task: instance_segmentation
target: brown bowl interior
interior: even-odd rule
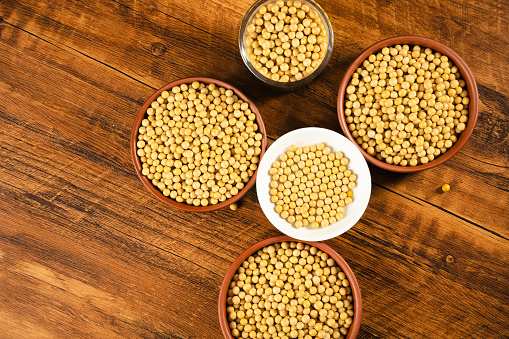
[[[354,303],[354,317],[353,322],[348,332],[346,339],[355,339],[359,331],[362,315],[362,302],[360,288],[353,272],[344,259],[335,251],[330,247],[322,243],[297,240],[287,236],[278,236],[263,240],[253,245],[244,251],[233,263],[228,270],[223,280],[220,290],[218,304],[219,320],[221,329],[223,334],[226,339],[234,339],[231,333],[226,313],[226,301],[230,283],[237,270],[242,263],[246,259],[255,252],[264,247],[275,243],[287,241],[288,242],[301,242],[317,248],[326,253],[336,261],[348,278],[352,292]]]
[[[347,70],[341,82],[338,95],[337,109],[339,122],[344,134],[348,138],[357,146],[368,162],[387,170],[397,172],[415,172],[431,168],[440,165],[457,153],[466,142],[471,135],[478,116],[478,95],[477,86],[472,73],[467,65],[459,55],[450,48],[438,42],[428,38],[416,36],[398,36],[381,41],[371,46],[358,56]],[[354,72],[362,63],[370,55],[379,51],[385,47],[393,46],[399,44],[416,45],[429,48],[448,56],[458,68],[463,79],[465,80],[470,99],[469,110],[469,119],[466,128],[460,135],[456,143],[446,152],[427,164],[419,165],[414,167],[393,165],[381,161],[370,155],[359,146],[349,131],[344,113],[344,104],[346,88]]]
[[[159,200],[169,205],[178,209],[190,212],[207,212],[219,209],[229,205],[239,200],[255,183],[257,171],[253,175],[243,189],[236,195],[218,204],[206,206],[192,206],[184,203],[180,203],[170,198],[163,195],[161,191],[155,187],[149,179],[142,174],[142,169],[141,162],[137,154],[137,148],[136,144],[138,139],[139,129],[141,122],[146,115],[146,111],[152,102],[157,99],[162,92],[166,90],[171,90],[172,87],[183,84],[188,84],[197,81],[207,84],[214,84],[232,90],[239,98],[248,103],[251,110],[256,116],[256,123],[258,124],[260,133],[263,135],[261,149],[260,159],[262,158],[267,146],[267,139],[265,127],[261,116],[258,110],[252,101],[236,88],[224,82],[210,78],[200,77],[193,77],[178,80],[170,83],[161,88],[152,95],[143,105],[138,112],[133,125],[131,133],[130,146],[131,155],[137,175],[148,190]]]

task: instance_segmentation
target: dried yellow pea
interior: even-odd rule
[[[340,152],[335,152],[323,143],[315,145],[300,147],[291,144],[288,151],[278,156],[278,161],[274,162],[268,173],[284,169],[284,174],[271,180],[269,193],[271,202],[275,205],[274,210],[284,219],[295,227],[299,228],[308,226],[312,228],[326,227],[343,218],[343,207],[353,202],[353,190],[356,186],[357,176],[347,167],[349,160]],[[306,159],[306,163],[301,166],[293,167],[289,166],[296,156]],[[338,166],[334,167],[335,161]]]
[[[256,115],[249,109],[249,104],[241,99],[231,90],[212,84],[194,82],[190,84],[181,84],[161,93],[159,97],[151,103],[138,129],[137,151],[142,167],[142,172],[164,195],[178,202],[196,206],[204,206],[213,205],[226,200],[238,194],[253,175],[257,168],[261,151],[262,134],[258,130]]]

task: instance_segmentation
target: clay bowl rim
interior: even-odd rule
[[[454,156],[460,150],[470,137],[472,133],[478,117],[478,113],[479,100],[477,86],[474,76],[465,61],[451,48],[435,40],[419,36],[396,36],[378,42],[369,47],[354,60],[347,70],[342,80],[339,88],[337,104],[337,110],[339,122],[344,135],[356,145],[368,162],[383,169],[395,172],[408,173],[429,169],[439,165],[445,162]],[[358,145],[348,128],[344,114],[344,103],[346,88],[354,72],[369,55],[379,51],[384,47],[394,46],[399,44],[416,45],[423,47],[430,48],[449,57],[458,68],[463,79],[465,80],[470,99],[469,110],[469,119],[466,128],[460,135],[456,143],[446,152],[434,160],[429,163],[412,167],[394,165],[381,161],[370,155]]]
[[[355,339],[359,331],[362,317],[362,299],[359,285],[354,273],[348,264],[334,249],[322,242],[318,242],[299,240],[293,238],[285,235],[281,235],[263,240],[251,246],[241,253],[231,265],[226,273],[221,285],[218,300],[218,314],[220,326],[224,337],[227,339],[234,339],[231,333],[226,313],[226,301],[230,283],[233,277],[241,263],[256,251],[264,247],[275,243],[287,241],[288,242],[301,242],[318,248],[326,253],[336,261],[346,275],[349,281],[354,301],[354,318],[347,335],[346,339]]]
[[[256,116],[256,122],[263,137],[261,146],[260,161],[264,154],[267,146],[267,133],[261,115],[253,102],[244,94],[235,87],[222,81],[216,79],[204,77],[191,77],[175,80],[162,87],[151,95],[140,108],[135,118],[131,132],[130,143],[130,151],[135,170],[143,184],[157,199],[166,204],[178,209],[189,212],[207,212],[217,210],[229,205],[239,200],[249,191],[256,181],[257,169],[243,189],[236,195],[224,201],[214,205],[202,206],[193,206],[177,202],[170,198],[165,196],[152,184],[150,180],[141,173],[141,162],[137,154],[137,148],[136,143],[138,139],[139,129],[141,122],[146,115],[146,110],[155,99],[165,90],[171,90],[172,87],[183,84],[190,84],[196,81],[208,84],[214,84],[232,90],[239,98],[248,103],[251,110]]]

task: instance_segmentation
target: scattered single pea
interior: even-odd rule
[[[429,163],[452,147],[457,140],[460,133],[465,130],[468,119],[469,95],[458,68],[447,56],[420,46],[397,45],[392,47],[386,47],[377,53],[370,55],[354,73],[346,89],[345,110],[345,118],[352,135],[360,146],[369,154],[386,163],[401,166],[414,166]]]
[[[448,192],[450,189],[450,185],[448,184],[444,184],[442,187],[442,191],[444,192]]]
[[[137,145],[137,154],[142,164],[142,173],[166,196],[178,202],[196,206],[213,205],[226,200],[238,194],[254,174],[260,161],[262,135],[258,130],[256,116],[251,110],[248,103],[240,99],[232,90],[211,84],[195,82],[172,87],[171,91],[163,91],[160,95],[149,107],[139,129]]]
[[[230,209],[234,211],[236,211],[238,209],[238,205],[237,203],[233,203],[229,205]]]

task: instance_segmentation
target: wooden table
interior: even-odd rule
[[[480,116],[471,138],[461,151],[444,165],[420,173],[401,175],[371,167],[373,180],[371,201],[362,219],[344,235],[325,242],[339,252],[351,266],[359,282],[363,299],[363,320],[358,338],[509,338],[509,95],[509,1],[424,1],[320,1],[334,27],[334,53],[323,73],[306,88],[290,93],[277,93],[263,86],[247,69],[240,58],[237,41],[240,22],[253,1],[213,0],[205,2],[158,0],[53,1],[1,0],[0,5],[0,117],[3,127],[0,137],[0,338],[222,338],[217,315],[218,292],[225,272],[242,251],[258,241],[281,234],[263,217],[254,188],[242,199],[237,212],[227,208],[206,214],[185,213],[158,202],[136,177],[129,153],[130,130],[137,110],[155,90],[176,79],[193,76],[213,77],[234,85],[250,97],[261,111],[270,141],[299,127],[318,126],[340,131],[336,113],[336,97],[341,78],[354,58],[370,45],[387,37],[409,34],[427,36],[452,47],[463,57],[476,77],[480,99]],[[447,194],[439,191],[445,182],[453,187]]]

